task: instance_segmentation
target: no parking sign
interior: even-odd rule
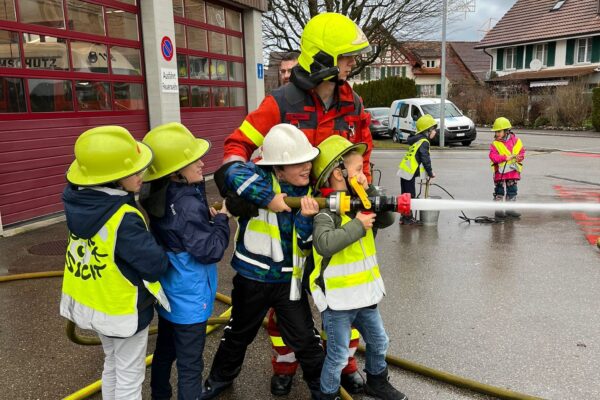
[[[166,61],[170,61],[173,57],[174,51],[174,47],[172,41],[168,36],[164,36],[162,39],[161,44],[161,51],[163,56]]]

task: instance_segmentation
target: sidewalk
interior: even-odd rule
[[[596,138],[600,138],[600,132],[590,131],[576,131],[554,130],[549,130],[524,128],[514,127],[513,129],[516,133],[521,134],[535,135],[558,136],[583,137]],[[486,127],[478,126],[477,129],[478,132],[491,132],[491,127]]]

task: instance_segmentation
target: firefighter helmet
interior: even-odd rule
[[[313,164],[312,170],[312,174],[316,181],[315,187],[318,189],[325,183],[332,171],[348,152],[356,151],[362,155],[367,151],[367,143],[358,143],[354,144],[342,136],[334,135],[326,139],[318,145],[320,152]]]
[[[196,138],[183,124],[176,122],[172,122],[155,127],[147,133],[143,140],[154,152],[154,159],[148,170],[144,178],[146,182],[158,179],[180,170],[190,164],[198,160],[208,152],[211,146],[210,142],[201,138]]]
[[[283,123],[273,126],[265,137],[261,150],[262,159],[255,164],[260,165],[289,165],[298,164],[311,161],[319,155],[319,150],[311,145],[306,136],[300,129],[290,124]]]
[[[67,180],[74,185],[83,186],[94,186],[114,182],[138,173],[146,169],[151,162],[153,157],[151,149],[146,145],[134,139],[127,129],[119,126],[102,126],[87,130],[78,137],[74,147],[75,159],[70,166],[66,175]]]
[[[493,126],[491,130],[494,131],[507,130],[512,128],[512,126],[510,122],[507,118],[503,117],[498,117],[494,122]]]

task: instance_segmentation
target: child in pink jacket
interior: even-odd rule
[[[494,172],[494,201],[504,201],[505,195],[507,201],[516,201],[517,191],[517,183],[520,179],[523,166],[522,165],[525,155],[525,149],[521,141],[511,130],[512,126],[508,118],[500,117],[495,120],[492,130],[495,134],[494,140],[490,146],[489,157],[491,161],[491,166]],[[511,210],[507,211],[495,211],[495,218],[504,218],[508,217],[519,218],[521,213]]]

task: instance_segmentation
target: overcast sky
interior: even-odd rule
[[[491,17],[491,27],[513,6],[516,0],[475,0],[475,13],[466,13],[466,20],[464,13],[455,14],[452,22],[448,25],[447,32],[447,40],[462,41],[480,41],[484,35],[483,31],[489,29],[488,25]],[[436,40],[433,36],[431,39]]]

